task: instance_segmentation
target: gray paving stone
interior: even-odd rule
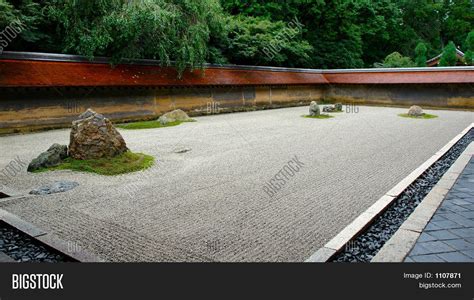
[[[434,254],[427,254],[429,255],[424,255],[410,256],[411,259],[415,262],[445,262],[443,259],[438,256]]]
[[[469,250],[474,250],[474,244],[470,243],[467,241],[463,239],[458,239],[454,240],[448,240],[442,241],[454,249],[458,251]]]
[[[462,225],[462,227],[474,227],[474,221],[458,214],[456,213],[449,213],[447,214],[443,214],[444,217],[449,220],[457,223],[458,224]]]
[[[409,255],[409,256],[413,256],[422,255],[426,254],[430,252],[431,251],[427,249],[422,246],[423,243],[416,243],[412,250],[411,251]]]
[[[468,212],[469,210],[463,206],[452,203],[453,204],[448,203],[444,204],[444,202],[440,209],[442,210],[440,211],[445,211],[446,213],[455,212]]]
[[[464,226],[452,221],[448,220],[444,221],[430,222],[439,228],[446,229],[463,228]]]
[[[465,240],[469,242],[474,244],[474,237],[470,238],[464,238]]]
[[[411,263],[416,262],[410,258],[412,257],[407,257],[404,262],[410,262]]]
[[[424,231],[428,232],[437,230],[441,230],[444,229],[432,223],[430,223],[425,227]]]
[[[448,220],[444,215],[446,214],[435,214],[430,221],[435,221],[433,222],[439,221],[443,221]]]
[[[426,232],[423,232],[418,239],[417,242],[422,242],[433,241],[437,239]],[[456,235],[455,238],[458,238]],[[437,231],[432,231],[435,232]]]
[[[438,254],[439,257],[447,262],[474,262],[474,259],[460,252],[451,252],[447,253],[444,253]]]
[[[461,251],[463,254],[472,258],[474,258],[474,250],[464,250],[466,251]]]
[[[461,228],[459,229],[451,229],[450,232],[458,236],[463,238],[467,238],[474,237],[474,229],[470,228]]]
[[[468,211],[464,212],[459,212],[459,214],[469,219],[474,219],[474,211]]]
[[[474,211],[474,204],[471,204],[467,205],[463,205],[462,207],[468,210]]]
[[[459,237],[457,236],[445,229],[445,230],[430,231],[429,235],[430,235],[431,239],[432,237],[431,241],[436,240],[445,240],[454,239],[458,239]]]
[[[432,254],[455,251],[453,250],[456,250],[441,241],[431,241],[427,242],[424,242],[417,244],[414,249],[418,249],[416,247],[421,247],[416,252],[411,255],[415,255]]]

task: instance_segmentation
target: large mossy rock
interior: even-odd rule
[[[421,117],[425,114],[424,113],[421,107],[414,105],[415,106],[411,106],[408,112],[408,116],[415,117]]]
[[[40,154],[37,158],[33,159],[31,163],[28,166],[27,171],[32,172],[41,169],[45,168],[58,166],[68,155],[68,149],[66,145],[53,144],[47,151]]]
[[[310,104],[309,111],[309,116],[319,116],[321,112],[320,109],[320,108],[316,101],[312,101]]]
[[[159,118],[158,120],[162,125],[166,125],[166,124],[179,121],[179,122],[183,122],[190,121],[191,119],[183,110],[179,109],[166,113]]]
[[[128,149],[123,138],[110,121],[101,114],[97,113],[90,109],[87,110],[87,111],[80,115],[78,119],[72,123],[72,129],[70,135],[69,156],[75,159],[83,160],[114,157],[127,151]]]

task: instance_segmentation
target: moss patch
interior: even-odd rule
[[[327,114],[323,114],[315,116],[305,115],[301,116],[305,118],[320,119],[325,119],[334,118],[334,116],[326,115]]]
[[[192,119],[191,120],[185,121],[177,121],[168,123],[163,125],[159,121],[155,120],[150,121],[132,122],[133,123],[119,124],[115,126],[122,129],[134,130],[141,129],[148,129],[159,128],[176,126],[182,124],[180,123],[189,122],[196,122],[196,120]]]
[[[56,167],[46,168],[34,171],[34,173],[52,170],[70,170],[84,172],[96,173],[102,175],[115,175],[134,172],[146,169],[150,167],[154,164],[154,157],[140,153],[133,153],[129,151],[112,158],[105,158],[86,160],[78,160],[70,157],[65,159],[63,163]]]
[[[419,117],[411,116],[409,115],[405,113],[406,114],[399,114],[400,117],[402,117],[414,119],[431,119],[436,118],[439,116],[428,114],[422,114],[424,115]]]

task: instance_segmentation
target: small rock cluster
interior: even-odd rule
[[[1,222],[0,223],[0,252],[3,252],[17,262],[69,262],[73,261],[72,259],[52,250],[33,240],[28,236],[20,231]]]
[[[127,151],[128,149],[123,138],[110,121],[101,114],[99,114],[89,109],[79,116],[77,120],[73,121],[70,136],[70,142],[69,146],[56,144],[52,145],[47,151],[42,153],[29,164],[28,171],[35,171],[44,168],[58,166],[65,158],[70,157],[81,160],[95,159],[106,157],[114,157]]]
[[[321,113],[320,108],[316,101],[312,101],[310,104],[309,111],[309,116],[319,116]]]
[[[341,112],[342,110],[342,103],[336,103],[335,105],[331,106],[324,106],[323,109],[324,112]]]
[[[162,125],[166,125],[166,124],[178,121],[183,122],[190,121],[191,119],[183,110],[179,109],[166,113],[159,118],[158,120]]]
[[[411,106],[408,112],[408,116],[415,117],[421,117],[425,114],[420,106],[413,105],[415,106]]]

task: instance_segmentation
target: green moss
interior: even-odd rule
[[[102,175],[115,175],[134,172],[146,169],[152,166],[154,162],[154,157],[140,153],[133,153],[129,151],[112,158],[105,158],[86,160],[79,160],[68,157],[61,165],[54,167],[41,169],[33,172],[41,172],[53,170],[70,170],[84,172],[96,173]]]
[[[320,114],[322,115],[312,116],[308,115],[304,115],[302,116],[306,118],[319,119],[325,119],[334,118],[334,116],[327,115],[325,114]]]
[[[123,124],[119,124],[115,126],[122,129],[134,130],[141,129],[149,129],[166,127],[170,127],[180,125],[181,123],[188,122],[196,122],[196,120],[192,119],[191,120],[185,121],[177,121],[168,123],[164,125],[160,123],[160,122],[156,120],[148,121],[135,122]]]
[[[401,117],[416,119],[431,119],[436,118],[439,116],[428,114],[422,114],[424,115],[419,117],[411,116],[409,115],[405,113],[406,114],[399,114],[400,118]]]

